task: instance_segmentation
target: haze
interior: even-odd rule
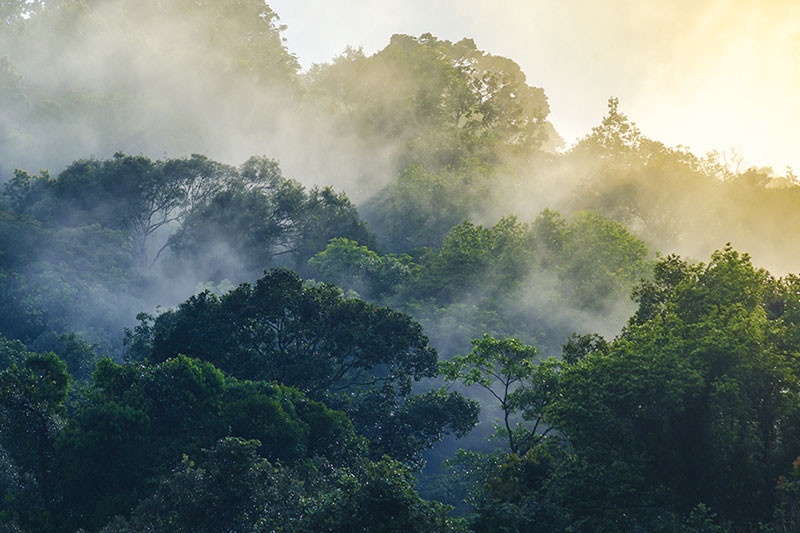
[[[367,54],[383,49],[392,33],[420,34],[428,31],[444,39],[473,38],[480,49],[514,59],[528,76],[529,83],[545,88],[551,105],[551,121],[568,144],[587,134],[603,115],[608,97],[619,97],[622,110],[649,136],[672,146],[682,144],[696,153],[733,148],[742,153],[748,165],[769,166],[781,174],[787,166],[800,169],[800,103],[795,94],[800,81],[800,4],[787,0],[748,1],[710,1],[680,0],[668,2],[557,0],[483,2],[475,0],[439,1],[410,0],[313,2],[308,0],[277,0],[269,3],[288,27],[283,36],[304,67],[329,60],[349,46],[362,46]]]

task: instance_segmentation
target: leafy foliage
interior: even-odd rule
[[[275,161],[254,157],[245,162],[239,170],[239,179],[190,211],[179,229],[169,237],[168,245],[183,263],[208,265],[210,279],[219,280],[240,270],[250,274],[271,265],[303,266],[312,255],[323,249],[331,238],[351,238],[370,244],[374,239],[367,226],[360,219],[357,211],[347,197],[328,188],[307,190],[297,182],[283,177]]]
[[[162,482],[156,492],[136,508],[129,520],[118,518],[105,528],[104,532],[121,532],[146,530],[214,532],[224,530],[256,532],[279,531],[316,531],[327,532],[350,531],[455,531],[460,522],[447,517],[447,508],[438,503],[421,500],[414,491],[408,470],[398,463],[386,459],[376,462],[358,462],[347,468],[336,468],[313,460],[293,468],[269,462],[255,454],[260,443],[229,437],[218,442],[212,449],[204,450],[196,462],[186,457],[169,477]]]
[[[448,167],[438,171],[429,171],[418,165],[406,167],[395,179],[364,204],[363,211],[371,226],[381,237],[381,244],[386,250],[397,252],[407,252],[419,247],[439,248],[450,230],[464,220],[489,210],[496,194],[499,177],[493,168],[475,159],[462,162],[458,168]]]
[[[0,444],[6,469],[10,470],[10,483],[1,494],[4,500],[0,521],[0,526],[13,525],[25,529],[45,529],[49,520],[52,503],[58,496],[53,465],[55,439],[65,411],[63,404],[67,396],[70,380],[65,364],[52,353],[44,354],[27,353],[22,360],[0,373]]]
[[[488,333],[497,336],[519,336],[527,342],[534,342],[548,349],[557,349],[570,332],[563,323],[568,316],[574,321],[599,312],[618,316],[619,323],[623,324],[626,308],[620,305],[636,282],[648,274],[647,247],[619,224],[592,213],[577,213],[570,222],[552,210],[544,210],[532,224],[524,224],[514,217],[505,217],[490,228],[465,221],[450,230],[439,250],[415,250],[413,255],[383,255],[352,242],[333,241],[309,262],[322,280],[338,283],[344,288],[403,309],[421,321],[439,344],[453,350],[466,350],[465,339]]]
[[[513,338],[499,339],[485,336],[480,339],[472,339],[473,350],[468,355],[456,356],[441,364],[442,372],[446,378],[462,382],[466,385],[478,385],[490,393],[498,403],[503,415],[503,427],[499,429],[500,435],[507,440],[511,454],[523,455],[545,437],[549,429],[539,428],[546,409],[555,398],[558,390],[558,362],[553,359],[538,362],[536,348],[528,346]],[[523,420],[533,422],[532,428],[518,424],[512,428],[512,415],[520,413]]]
[[[71,418],[57,439],[55,446],[62,500],[59,513],[62,530],[71,530],[77,527],[101,527],[112,516],[128,512],[139,500],[151,493],[156,482],[186,453],[194,453],[228,435],[248,439],[259,439],[256,450],[260,457],[290,464],[305,458],[321,455],[336,463],[359,449],[352,426],[345,416],[309,399],[294,389],[264,382],[241,381],[228,377],[208,363],[181,356],[151,367],[119,366],[104,358],[98,366],[86,402]]]
[[[546,118],[549,113],[549,105],[542,89],[529,86],[519,66],[511,60],[480,51],[472,40],[465,39],[456,43],[440,40],[428,33],[417,38],[395,34],[385,49],[369,57],[358,51],[350,50],[328,65],[317,65],[309,74],[311,89],[332,102],[347,122],[356,126],[365,139],[391,140],[407,148],[395,155],[399,169],[414,163],[428,164],[438,169],[475,157],[485,160],[496,160],[501,153],[528,156],[549,142],[557,145],[560,140]]]
[[[11,1],[0,1],[0,171],[5,175],[0,210],[0,529],[14,531],[451,531],[739,531],[799,529],[800,277],[775,278],[728,245],[704,265],[671,254],[649,263],[648,247],[700,257],[729,239],[782,272],[795,263],[800,193],[795,173],[741,167],[741,157],[713,152],[702,158],[646,137],[612,97],[602,122],[567,152],[553,152],[560,140],[548,120],[548,100],[512,60],[483,52],[471,41],[395,35],[384,49],[370,56],[354,49],[303,74],[283,41],[278,16],[262,1]],[[421,499],[412,486],[426,484],[425,460],[451,453],[452,442],[426,457],[435,442],[468,434],[478,421],[478,403],[441,386],[440,378],[481,389],[498,404],[504,421],[498,435],[509,447],[491,452],[477,437],[445,467],[456,475],[437,495],[461,506],[465,519],[452,519],[446,506]],[[308,187],[284,176],[276,160],[259,155],[236,167],[191,152],[244,155],[267,145],[297,175],[342,184],[362,202],[360,208],[332,187]],[[118,335],[140,310],[139,324],[129,329],[122,353]],[[230,290],[268,267],[289,267]],[[198,293],[173,309],[151,315],[154,304],[172,305]],[[546,355],[562,347],[562,359],[540,359],[534,344]],[[441,364],[434,346],[458,355]]]
[[[776,498],[775,480],[792,460],[798,419],[797,372],[792,351],[786,351],[783,336],[796,328],[793,318],[777,311],[797,298],[785,289],[788,281],[776,280],[751,265],[749,257],[728,249],[713,254],[710,264],[687,265],[672,257],[662,260],[657,280],[639,290],[641,309],[624,333],[606,349],[591,353],[562,371],[559,399],[550,411],[551,422],[564,434],[577,453],[575,480],[591,480],[591,497],[575,499],[583,506],[579,514],[595,521],[593,528],[607,520],[618,520],[635,505],[645,510],[665,509],[668,502],[685,514],[700,502],[709,505],[722,519],[742,526],[768,520]],[[573,490],[587,491],[590,487],[576,483]],[[607,510],[618,509],[614,519]]]
[[[373,300],[379,300],[396,292],[402,287],[410,283],[420,266],[414,263],[408,254],[397,256],[391,254],[382,256],[357,242],[344,238],[332,239],[325,249],[312,257],[308,264],[326,281],[342,287],[349,287]]]
[[[129,346],[152,346],[151,360],[159,362],[182,353],[213,363],[226,372],[241,379],[274,380],[297,388],[315,398],[345,410],[353,417],[357,432],[368,437],[377,456],[385,453],[404,460],[419,461],[419,453],[446,433],[464,434],[476,423],[477,407],[456,393],[445,393],[411,396],[412,382],[437,375],[437,355],[419,325],[408,316],[388,308],[379,308],[360,300],[344,298],[338,288],[328,285],[306,287],[295,273],[284,270],[272,270],[253,285],[243,284],[221,298],[205,292],[191,298],[176,309],[160,314],[151,326],[144,315],[142,325],[129,333]],[[426,419],[413,415],[427,409]]]

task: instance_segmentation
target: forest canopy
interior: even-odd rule
[[[699,155],[645,136],[613,96],[596,127],[567,147],[550,121],[548,96],[513,60],[482,50],[474,40],[396,34],[375,54],[352,48],[304,71],[284,39],[278,14],[262,1],[0,1],[0,531],[795,531],[800,522],[800,278],[794,271],[800,248],[800,185],[792,172],[742,166],[722,152]]]

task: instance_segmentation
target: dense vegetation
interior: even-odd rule
[[[562,152],[543,89],[530,85],[515,61],[481,51],[474,42],[394,35],[384,49],[370,56],[353,49],[304,73],[282,40],[277,15],[260,1],[19,1],[0,3],[0,169],[4,183],[0,197],[0,531],[797,531],[800,520],[800,277],[787,273],[798,257],[800,189],[793,174],[737,166],[717,152],[703,157],[646,138],[610,98],[608,113],[584,139]]]

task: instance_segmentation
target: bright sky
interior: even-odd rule
[[[782,175],[787,164],[800,171],[800,0],[312,0],[266,0],[288,27],[285,35],[290,50],[297,54],[304,67],[329,60],[350,45],[361,46],[368,55],[385,47],[393,33],[417,35],[428,32],[446,40],[473,38],[480,49],[515,60],[527,75],[529,84],[544,88],[551,102],[551,121],[569,144],[600,122],[610,95],[620,98],[620,109],[636,122],[644,134],[672,146],[682,143],[700,155],[714,148],[722,150],[733,147],[741,151],[749,164],[772,167]]]

